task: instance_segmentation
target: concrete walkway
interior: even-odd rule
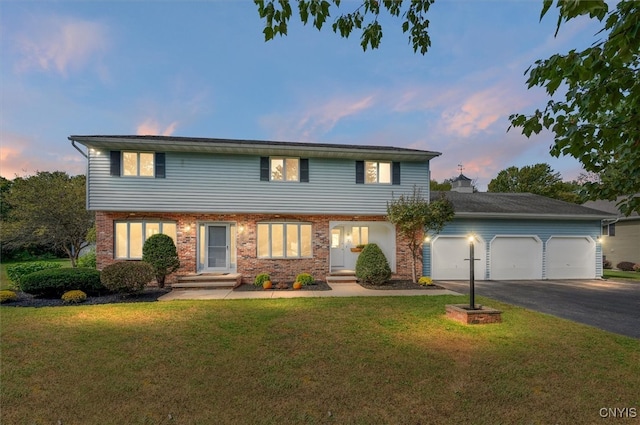
[[[311,290],[289,291],[234,291],[231,289],[220,289],[204,290],[200,289],[190,290],[174,290],[163,296],[157,300],[161,301],[184,300],[258,299],[278,298],[329,297],[379,296],[422,296],[445,295],[462,295],[460,293],[445,289],[421,290],[375,290],[367,289],[355,283],[341,283],[337,284],[331,284],[332,291],[315,291]]]

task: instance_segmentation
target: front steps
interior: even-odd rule
[[[357,279],[354,272],[348,271],[339,271],[337,272],[333,272],[328,276],[326,276],[326,281],[329,285],[334,284],[357,283]]]
[[[230,273],[225,274],[219,273],[203,273],[201,274],[188,275],[182,276],[178,276],[177,282],[171,285],[171,289],[226,289],[238,287],[242,282],[242,274]]]

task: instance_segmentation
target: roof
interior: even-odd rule
[[[458,181],[466,181],[471,182],[472,180],[461,173],[458,177],[453,180],[453,182]]]
[[[511,218],[536,219],[597,220],[614,218],[611,214],[576,204],[529,193],[500,193],[478,192],[474,193],[446,192],[433,191],[430,196],[432,201],[438,199],[442,194],[453,203],[456,217],[481,218]]]
[[[324,143],[289,142],[233,139],[158,136],[115,135],[72,135],[67,138],[73,142],[78,142],[90,149],[101,150],[125,150],[177,152],[188,152],[230,154],[259,155],[272,156],[276,155],[304,157],[382,160],[413,162],[422,162],[427,161],[442,154],[440,152],[385,146],[330,144]]]
[[[622,214],[616,204],[623,198],[619,197],[616,201],[601,200],[593,201],[589,201],[583,204],[586,207],[595,209],[603,211],[616,216],[622,221],[629,220],[636,220],[640,219],[640,213],[633,211],[628,217]]]

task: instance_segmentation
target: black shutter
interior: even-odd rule
[[[166,176],[165,157],[165,153],[155,153],[155,177],[158,178],[165,178]]]
[[[269,181],[269,158],[267,157],[261,157],[260,160],[260,180],[263,181]]]
[[[300,159],[300,182],[309,182],[309,159]]]
[[[400,163],[398,162],[393,162],[392,165],[392,184],[395,185],[400,185],[401,183],[401,172]]]
[[[110,151],[110,175],[116,177],[120,177],[121,175],[121,152],[119,151]]]
[[[356,184],[364,184],[364,161],[357,161],[355,162],[356,170]]]

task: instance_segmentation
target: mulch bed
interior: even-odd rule
[[[386,283],[382,285],[370,285],[359,282],[360,286],[368,289],[377,290],[410,290],[414,289],[419,290],[423,290],[446,289],[436,284],[431,285],[423,286],[413,282],[409,280],[391,280]]]
[[[256,286],[252,284],[243,284],[235,288],[234,287],[234,291],[294,291],[293,287],[292,289],[293,282],[285,282],[288,288],[276,288],[276,284],[273,285],[271,289],[264,290],[262,286]],[[309,285],[302,286],[301,291],[328,291],[332,288],[324,281],[315,281],[313,284]]]
[[[1,306],[14,307],[46,307],[61,306],[109,304],[120,303],[152,302],[157,301],[159,297],[168,293],[171,289],[163,288],[147,288],[142,293],[126,295],[118,294],[111,294],[100,296],[88,296],[84,302],[77,304],[69,304],[65,303],[60,299],[54,299],[36,298],[32,295],[21,292],[16,292],[18,299],[14,301],[0,304]]]

